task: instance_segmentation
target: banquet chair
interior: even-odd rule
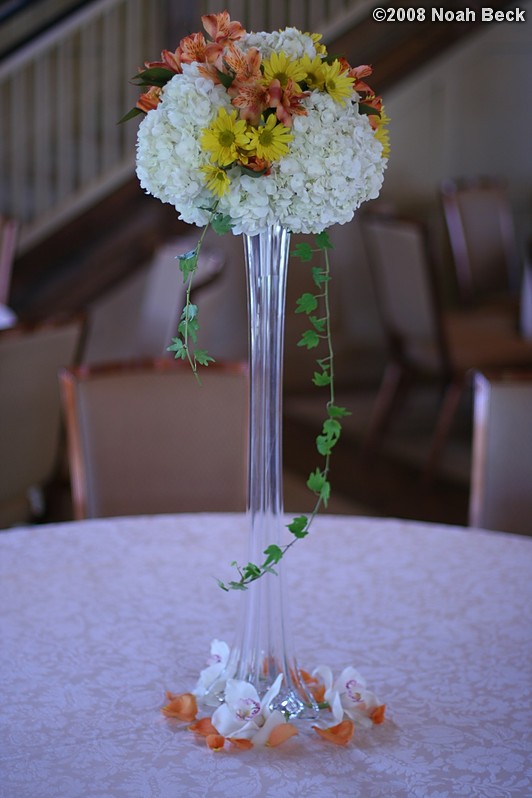
[[[532,535],[532,370],[496,371],[476,372],[474,376],[473,447],[469,517],[470,526],[494,530]]]
[[[57,467],[61,440],[61,407],[58,380],[59,368],[76,363],[83,327],[83,319],[76,318],[59,323],[45,323],[32,327],[17,326],[0,332],[0,527],[32,521],[44,511],[45,490]]]
[[[100,299],[90,308],[88,331],[82,359],[84,363],[96,364],[145,357],[163,357],[176,332],[180,315],[185,303],[186,286],[178,266],[177,256],[193,249],[199,236],[195,235],[172,239],[158,249],[150,263],[108,294]],[[193,283],[195,290],[207,286],[220,275],[225,263],[224,254],[205,245],[201,250],[196,274]]]
[[[76,519],[112,516],[203,511],[243,511],[246,506],[248,386],[247,367],[242,363],[212,364],[201,372],[200,385],[186,364],[162,358],[65,369],[60,376],[65,419],[73,506]]]
[[[13,219],[0,216],[0,305],[7,305],[9,297],[13,264],[16,250],[19,226],[17,221]]]
[[[511,207],[505,185],[501,180],[493,177],[481,177],[468,179],[446,180],[441,183],[440,191],[443,209],[451,250],[460,302],[466,305],[505,299],[511,308],[510,298],[517,293],[519,282],[520,260]]]
[[[375,402],[363,450],[365,456],[376,450],[401,402],[407,395],[415,379],[421,376],[437,378],[444,390],[424,472],[425,480],[430,481],[435,473],[471,370],[506,365],[532,365],[532,342],[521,338],[513,325],[498,317],[484,313],[444,311],[439,290],[435,265],[427,233],[423,225],[416,220],[365,214],[361,221],[364,240],[375,285],[376,298],[388,344],[389,358]]]

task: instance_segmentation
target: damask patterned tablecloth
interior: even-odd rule
[[[166,690],[190,690],[205,663],[212,638],[232,640],[239,612],[239,594],[221,592],[214,577],[231,578],[229,562],[242,554],[247,528],[243,515],[185,515],[97,520],[0,532],[0,658],[2,695],[0,713],[0,797],[5,798],[242,798],[359,798],[528,797],[532,795],[530,766],[532,645],[530,610],[532,603],[532,540],[518,536],[404,521],[320,515],[309,537],[294,547],[285,562],[291,624],[299,664],[307,670],[326,663],[337,673],[346,665],[356,665],[387,708],[387,721],[368,730],[357,729],[348,748],[334,746],[306,730],[276,748],[211,751],[182,725],[166,719],[160,712]]]

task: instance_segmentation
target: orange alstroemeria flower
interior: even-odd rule
[[[202,33],[194,33],[182,39],[179,48],[181,52],[181,63],[190,63],[195,62],[204,63],[206,60],[206,53],[207,43]]]
[[[224,55],[224,59],[227,66],[235,75],[233,85],[243,84],[260,81],[262,77],[260,68],[262,57],[258,49],[252,48],[245,52],[240,51],[231,41]]]
[[[251,156],[245,160],[242,164],[248,169],[250,169],[255,172],[261,172],[267,177],[271,172],[271,163],[268,161],[263,159],[256,156]]]
[[[292,127],[292,115],[307,115],[307,111],[304,107],[300,105],[301,99],[308,96],[310,92],[302,92],[298,84],[289,79],[286,86],[282,87],[279,80],[273,79],[268,87],[268,91],[270,96],[270,106],[276,109],[276,116],[279,121],[287,127]]]
[[[232,100],[232,105],[239,109],[239,117],[245,120],[254,126],[258,125],[264,110],[270,106],[270,96],[268,90],[263,86],[259,84],[242,85]]]
[[[212,40],[217,43],[225,43],[229,41],[236,41],[242,38],[246,32],[239,21],[230,21],[230,17],[229,12],[225,11],[220,13],[201,16],[202,23],[204,28]]]
[[[181,60],[181,48],[179,47],[173,52],[164,49],[161,53],[161,57],[163,62],[165,66],[175,73],[178,74],[182,73]]]
[[[151,110],[155,109],[161,100],[161,88],[152,86],[149,90],[141,95],[140,96],[137,101],[135,107],[146,113]]]
[[[347,71],[348,76],[353,78],[355,82],[353,86],[353,89],[358,92],[368,93],[368,94],[373,95],[374,93],[370,86],[361,78],[370,76],[373,72],[372,66],[366,65],[361,65],[353,68],[344,57],[340,57],[339,60],[344,71]]]
[[[193,721],[196,717],[198,709],[196,699],[194,695],[190,693],[174,694],[167,692],[166,695],[169,702],[161,711],[168,717],[175,718],[181,721],[188,722]]]
[[[311,727],[324,739],[336,745],[346,746],[353,737],[354,729],[354,722],[348,719],[345,719],[335,726],[324,729],[315,726]]]

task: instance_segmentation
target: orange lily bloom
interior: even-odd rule
[[[170,703],[160,710],[168,717],[172,717],[185,722],[189,722],[195,719],[198,711],[196,699],[194,695],[190,693],[174,694],[167,692],[166,695]]]
[[[202,23],[204,28],[213,41],[217,43],[224,43],[228,41],[235,41],[240,39],[245,35],[246,31],[239,22],[235,21],[231,22],[229,13],[226,11],[216,14],[209,14],[201,17]]]
[[[315,726],[311,727],[323,738],[334,744],[343,746],[347,745],[352,738],[354,731],[354,722],[348,719],[345,719],[335,726],[324,729]]]

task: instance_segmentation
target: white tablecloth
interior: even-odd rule
[[[5,798],[225,798],[349,798],[473,796],[483,798],[531,797],[530,736],[532,540],[515,536],[404,521],[320,516],[310,537],[298,543],[286,559],[292,626],[300,667],[328,664],[337,672],[346,665],[356,665],[388,708],[388,721],[367,731],[357,729],[348,748],[333,747],[309,730],[275,748],[212,752],[192,734],[160,714],[165,689],[180,691],[192,688],[215,637],[231,642],[238,613],[238,595],[221,592],[213,577],[231,578],[229,562],[240,555],[247,528],[243,516],[186,515],[66,523],[0,533],[0,640],[1,652],[0,797]]]

